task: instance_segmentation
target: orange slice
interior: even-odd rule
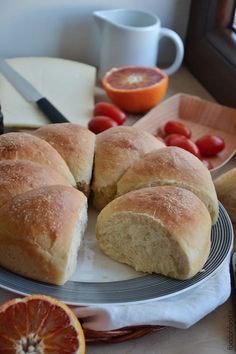
[[[109,98],[118,106],[126,112],[135,113],[141,113],[150,109],[159,103],[163,98],[165,96],[168,84],[168,76],[161,69],[154,67],[148,67],[126,66],[128,67],[114,68],[106,73],[102,81],[103,86]]]
[[[68,306],[59,301],[47,296],[39,295],[33,295],[20,299],[16,299],[8,301],[0,307],[0,354],[24,354],[28,353],[37,354],[85,354],[85,341],[82,328],[78,320]]]

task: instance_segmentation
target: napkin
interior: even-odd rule
[[[104,305],[72,307],[73,311],[79,319],[83,319],[83,327],[94,330],[105,331],[116,329],[129,326],[140,325],[162,325],[185,329],[193,325],[227,300],[230,295],[231,290],[230,283],[229,262],[225,262],[223,266],[209,279],[197,286],[180,294],[161,300],[154,300],[149,302],[143,303],[119,305]],[[19,297],[18,295],[0,288],[0,304],[12,298]]]
[[[227,300],[230,295],[231,289],[230,282],[229,261],[227,261],[214,275],[204,282],[197,286],[180,294],[161,300],[156,300],[144,303],[117,305],[104,305],[73,308],[74,313],[81,319],[83,319],[83,327],[94,330],[105,331],[116,329],[128,326],[141,325],[164,325],[184,329],[193,325]]]

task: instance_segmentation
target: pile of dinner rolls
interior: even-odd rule
[[[211,227],[218,219],[218,203],[215,189],[210,173],[198,158],[182,149],[175,147],[167,147],[155,137],[134,127],[120,126],[105,131],[96,136],[88,130],[76,124],[65,123],[45,125],[32,133],[9,133],[0,136],[0,265],[22,276],[57,285],[64,284],[76,269],[78,252],[87,223],[87,199],[91,198],[93,206],[100,211],[97,219],[96,234],[99,245],[105,254],[117,261],[128,264],[137,270],[150,273],[158,273],[178,279],[188,279],[201,270],[209,255],[211,240]]]

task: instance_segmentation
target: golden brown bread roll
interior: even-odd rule
[[[189,190],[199,197],[208,209],[214,224],[217,220],[218,216],[218,201],[214,185],[209,171],[197,157],[190,153],[178,147],[166,147],[147,154],[142,158],[134,163],[124,174],[117,183],[117,196],[124,194],[130,191],[146,187],[151,187],[161,185],[171,185],[181,187]]]
[[[59,174],[51,168],[32,161],[26,160],[2,160],[0,163],[0,206],[15,196],[21,194],[30,190],[38,188],[49,185],[62,185],[69,186],[69,183]]]
[[[134,127],[120,126],[105,131],[99,134],[96,139],[95,159],[92,185],[93,197],[93,204],[96,209],[100,210],[115,197],[116,191],[116,185],[118,181],[127,169],[137,160],[150,151],[164,147],[164,144],[150,134]]]
[[[52,146],[53,146],[66,162],[77,184],[77,188],[82,191],[87,195],[89,194],[90,186],[90,182],[92,174],[93,163],[95,144],[95,134],[83,127],[77,124],[65,123],[61,124],[52,124],[46,125],[38,129],[34,133],[34,135],[48,142]]]
[[[169,154],[179,148],[163,148],[163,144],[151,135],[132,127],[117,127],[99,134],[96,139],[96,152],[93,182],[94,204],[99,210],[115,197],[116,193],[126,193],[129,188],[141,188],[118,198],[109,204],[99,216],[97,224],[97,235],[102,249],[112,258],[131,265],[136,269],[146,272],[158,272],[180,279],[191,277],[202,267],[209,253],[210,241],[210,217],[204,204],[192,193],[182,188],[166,187],[143,188],[144,186],[159,183],[159,178],[163,178],[166,184],[174,184],[191,190],[205,202],[214,218],[217,214],[212,183],[209,179],[209,173],[195,157],[186,155],[185,151]],[[78,186],[87,193],[91,175],[94,146],[94,136],[76,125],[62,124],[48,126],[38,129],[35,135],[20,133],[6,134],[0,137],[0,265],[21,275],[54,284],[62,284],[69,279],[76,266],[77,253],[87,219],[87,199],[82,193],[67,185],[75,185],[75,177]],[[155,156],[162,156],[161,163]],[[77,141],[80,132],[81,140]]]
[[[68,280],[75,269],[77,260],[77,253],[87,220],[87,200],[83,193],[71,187],[58,185],[44,187],[32,190],[22,194],[18,195],[0,207],[0,265],[20,275],[34,279],[58,285],[63,284]]]
[[[75,181],[68,167],[63,159],[57,151],[49,144],[45,141],[37,137],[30,134],[22,133],[9,133],[0,136],[0,160],[28,160],[32,161],[37,162],[43,165],[49,166],[63,176],[71,185],[75,185]]]
[[[208,257],[210,249],[211,227],[211,219],[208,211],[202,201],[191,192],[185,189],[171,186],[162,186],[142,189],[130,192],[117,198],[107,205],[100,213],[97,220],[96,232],[98,241],[101,249],[110,257],[118,261],[132,266],[138,271],[153,273],[160,273],[164,275],[179,279],[186,279],[191,277],[201,270]]]
[[[220,201],[226,209],[232,221],[232,222],[236,223],[236,168],[231,169],[220,176],[215,180],[215,186],[218,197]]]

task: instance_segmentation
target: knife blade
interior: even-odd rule
[[[39,108],[48,118],[52,123],[63,123],[70,121],[60,112],[57,109],[51,102],[38,91],[22,76],[5,61],[4,59],[0,58],[0,71],[3,75],[16,89],[27,101],[36,103]]]

